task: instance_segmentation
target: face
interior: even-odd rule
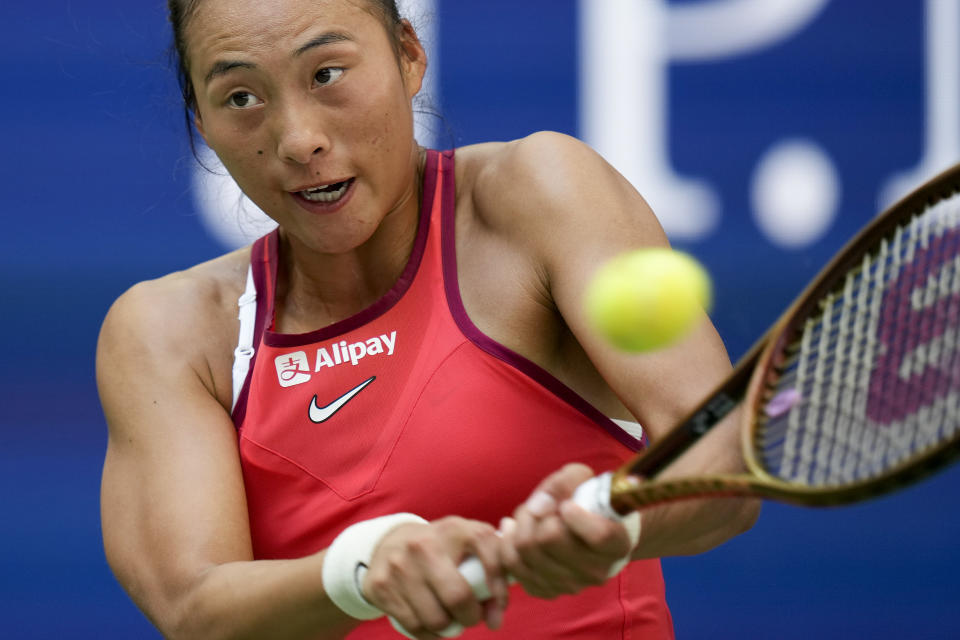
[[[187,56],[197,98],[196,127],[249,198],[276,220],[290,237],[316,251],[336,253],[353,249],[369,239],[387,216],[401,211],[416,212],[418,150],[413,137],[412,99],[421,86],[426,58],[411,29],[403,31],[398,52],[382,20],[361,0],[204,0],[186,30]]]

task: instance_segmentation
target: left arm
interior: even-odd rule
[[[648,205],[626,180],[590,148],[569,137],[546,132],[506,145],[478,177],[474,197],[481,216],[487,210],[512,221],[511,235],[534,260],[556,309],[603,379],[654,440],[666,433],[730,371],[730,364],[720,339],[705,314],[698,328],[680,343],[659,351],[631,355],[613,348],[588,324],[581,302],[591,274],[605,261],[622,252],[646,246],[668,246],[667,238]],[[504,546],[518,578],[534,582],[533,574],[555,573],[564,576],[587,572],[595,582],[608,556],[627,553],[623,528],[563,503],[590,471],[571,466],[543,481],[539,493],[552,496],[552,502],[541,499],[516,510],[514,527]],[[700,499],[645,509],[640,537],[633,558],[701,553],[748,529],[758,516],[758,501],[738,499]],[[667,470],[662,477],[734,472],[741,467],[738,420],[735,412]],[[570,556],[565,571],[550,566],[553,560]],[[577,578],[569,578],[563,591],[576,590]]]

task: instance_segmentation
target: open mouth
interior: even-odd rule
[[[347,180],[304,190],[298,192],[299,195],[305,199],[312,202],[322,202],[326,203],[335,202],[342,198],[354,180],[352,178]]]

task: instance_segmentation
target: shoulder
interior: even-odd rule
[[[244,290],[250,249],[242,249],[183,271],[178,271],[157,279],[140,282],[123,293],[113,304],[106,315],[101,329],[97,351],[98,382],[102,385],[109,382],[109,371],[147,371],[161,368],[194,370],[209,390],[221,400],[225,399],[227,381],[219,371],[224,370],[228,376],[237,334],[237,300]]]
[[[593,234],[603,244],[626,246],[633,245],[662,244],[666,241],[661,226],[643,198],[630,183],[595,151],[580,140],[560,133],[545,131],[509,142],[476,145],[457,150],[458,201],[469,201],[472,212],[486,227],[537,245],[554,240],[582,240]]]
[[[458,179],[462,179],[471,198],[481,209],[494,211],[497,205],[520,205],[545,200],[559,200],[576,188],[586,174],[613,171],[592,149],[577,139],[557,132],[544,131],[516,140],[475,145],[457,150]]]
[[[178,339],[192,328],[207,329],[223,320],[223,314],[231,305],[235,308],[236,302],[244,287],[250,248],[242,249],[183,271],[174,272],[165,276],[135,284],[118,298],[111,307],[104,322],[104,329],[127,327],[161,337],[174,333]]]

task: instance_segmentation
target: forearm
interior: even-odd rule
[[[635,559],[699,554],[707,551],[748,530],[755,521],[759,512],[759,501],[754,499],[728,498],[706,498],[683,501],[654,507],[643,511],[640,538],[632,557]]]
[[[760,500],[726,497],[705,497],[661,504],[643,510],[640,539],[632,557],[643,558],[698,554],[707,551],[748,530],[759,516]],[[734,412],[657,477],[661,480],[744,473],[740,437],[740,410]]]
[[[300,559],[227,563],[208,569],[170,608],[170,615],[156,623],[168,638],[195,638],[210,639],[270,638],[276,640],[341,638],[358,623],[344,614],[326,597],[321,580],[323,553]]]

